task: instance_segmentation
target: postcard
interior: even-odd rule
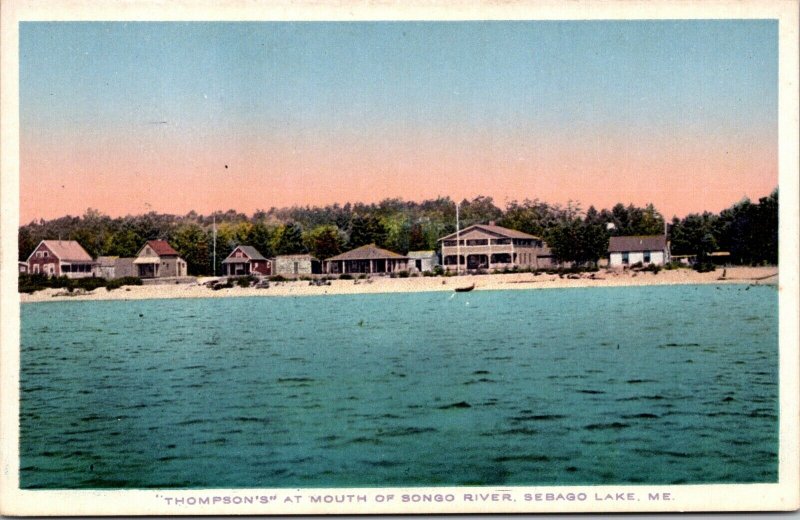
[[[2,3],[2,230],[0,510],[7,515],[141,515],[618,512],[795,510],[800,506],[798,376],[798,1],[350,2],[11,1]]]

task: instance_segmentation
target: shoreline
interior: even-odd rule
[[[200,279],[197,283],[186,284],[126,286],[110,291],[100,287],[89,293],[77,295],[59,295],[64,289],[47,289],[31,294],[20,294],[20,303],[60,301],[138,300],[157,299],[315,296],[350,294],[379,294],[404,292],[453,292],[456,288],[474,285],[474,291],[489,290],[527,290],[602,287],[620,287],[707,284],[739,284],[776,285],[778,281],[778,267],[727,267],[725,278],[722,278],[722,269],[707,273],[698,273],[690,269],[663,270],[659,273],[605,270],[568,276],[526,273],[470,275],[447,277],[416,277],[402,278],[374,277],[368,280],[332,280],[330,285],[314,286],[305,281],[272,282],[269,288],[264,289],[236,287],[214,291],[201,284],[209,279]]]

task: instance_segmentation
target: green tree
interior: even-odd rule
[[[302,227],[294,222],[290,222],[278,228],[277,232],[273,236],[273,249],[276,255],[298,254],[307,252],[303,239]]]
[[[306,233],[303,238],[306,249],[315,257],[319,259],[326,259],[341,253],[344,243],[344,237],[342,232],[334,225],[321,225]]]

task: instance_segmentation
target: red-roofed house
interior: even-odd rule
[[[51,276],[65,276],[69,278],[76,278],[91,277],[95,275],[94,271],[96,263],[78,242],[69,240],[42,240],[27,259],[28,272],[34,274],[45,274]]]
[[[223,271],[226,276],[235,276],[255,274],[268,275],[272,274],[272,262],[266,258],[253,246],[242,245],[238,245],[222,263]]]
[[[187,276],[187,264],[171,246],[169,243],[163,240],[150,240],[141,248],[133,262],[136,271],[136,275],[142,278],[151,278],[182,277]]]

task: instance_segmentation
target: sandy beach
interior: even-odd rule
[[[556,275],[525,273],[482,275],[469,275],[454,277],[416,277],[402,278],[374,277],[369,280],[332,280],[329,285],[315,286],[306,281],[272,282],[269,288],[235,288],[212,290],[203,285],[209,278],[199,279],[197,283],[186,284],[127,286],[111,291],[101,288],[86,294],[67,296],[62,289],[47,289],[31,294],[20,294],[21,303],[50,301],[119,300],[179,298],[205,298],[290,296],[406,292],[452,291],[459,287],[475,286],[474,290],[523,290],[565,288],[692,284],[778,284],[778,267],[731,267],[725,269],[725,278],[722,269],[707,273],[700,273],[687,269],[664,271],[658,273],[602,270],[595,272],[561,277]]]

